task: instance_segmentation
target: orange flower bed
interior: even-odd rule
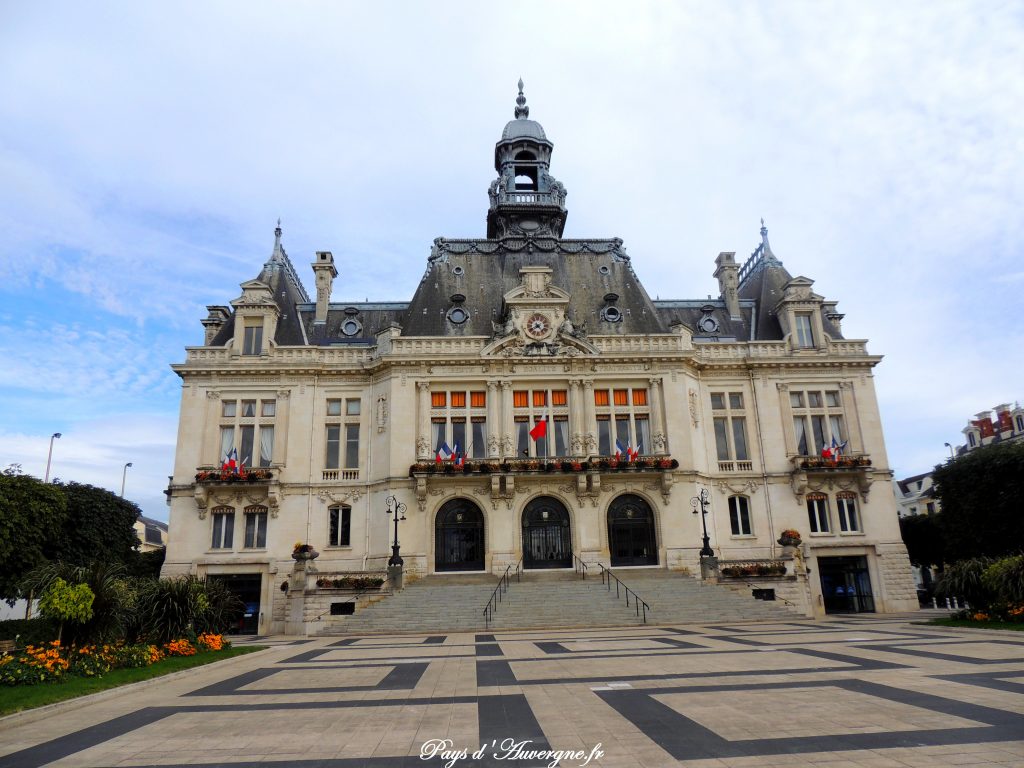
[[[206,633],[198,635],[197,640],[197,644],[200,648],[211,651],[221,651],[225,646],[225,642],[223,636],[219,634]]]
[[[196,648],[186,639],[178,639],[165,644],[163,648],[167,656],[191,656],[196,654]]]

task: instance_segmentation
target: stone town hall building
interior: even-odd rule
[[[498,575],[517,562],[525,569],[572,568],[576,558],[617,568],[642,567],[698,571],[702,521],[690,504],[702,488],[710,491],[709,536],[722,561],[778,557],[782,530],[800,531],[807,613],[841,610],[900,611],[917,608],[907,557],[899,532],[872,373],[880,358],[867,353],[865,340],[845,340],[835,302],[814,293],[812,279],[792,276],[774,254],[762,225],[760,243],[743,265],[727,252],[714,259],[719,299],[652,300],[619,238],[564,239],[567,189],[549,173],[553,144],[529,114],[522,92],[496,146],[485,237],[436,240],[412,299],[383,302],[331,301],[337,269],[330,251],[314,255],[315,297],[309,297],[281,242],[279,227],[271,256],[230,306],[209,306],[204,346],[188,348],[185,362],[172,367],[184,380],[177,451],[169,493],[171,533],[164,574],[223,575],[247,597],[252,631],[283,630],[285,592],[296,541],[316,548],[320,573],[384,571],[393,532],[385,500],[393,495],[408,507],[399,537],[408,575],[487,570]],[[233,451],[252,471],[244,482],[224,481],[217,471]],[[821,450],[834,440],[847,446],[839,462],[821,461]],[[444,445],[465,456],[464,466],[436,460]]]

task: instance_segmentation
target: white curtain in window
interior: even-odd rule
[[[260,467],[269,467],[272,460],[274,437],[274,427],[261,426],[259,434],[260,438]]]
[[[568,455],[569,437],[569,425],[568,420],[559,419],[554,421],[556,433],[556,455],[560,456],[564,456]]]
[[[805,422],[803,417],[796,417],[794,420],[795,435],[799,454],[803,456],[809,456],[805,430]]]
[[[830,420],[831,436],[835,439],[837,443],[841,444],[844,440],[842,426],[842,418],[839,416],[830,416],[829,419]]]
[[[234,427],[221,427],[221,445],[219,461],[223,464],[227,459],[228,455],[232,450],[233,446],[234,432]]]

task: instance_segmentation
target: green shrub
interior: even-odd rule
[[[982,607],[991,604],[996,595],[983,582],[983,575],[986,569],[993,563],[992,559],[985,557],[979,557],[966,560],[961,560],[946,568],[936,587],[936,594],[942,597],[957,597],[967,600],[971,606]]]
[[[206,632],[221,633],[227,630],[238,618],[244,610],[241,600],[231,592],[223,582],[200,579],[192,575],[179,578],[168,578],[148,583],[140,593],[139,607],[142,620],[142,635],[155,642],[164,643],[181,638],[194,638],[196,634]]]
[[[995,597],[997,601],[1008,605],[1024,603],[1024,555],[1017,555],[996,560],[985,569],[982,575],[982,583]]]

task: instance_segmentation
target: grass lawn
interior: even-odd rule
[[[1024,622],[984,621],[976,621],[967,619],[941,618],[937,618],[924,622],[913,622],[922,624],[954,627],[958,627],[999,630],[1024,631]]]
[[[0,686],[0,716],[69,699],[199,666],[216,662],[262,649],[266,646],[245,646],[229,648],[218,652],[205,652],[187,657],[168,657],[148,667],[115,669],[99,677],[68,677],[63,682],[46,683],[30,686]]]

